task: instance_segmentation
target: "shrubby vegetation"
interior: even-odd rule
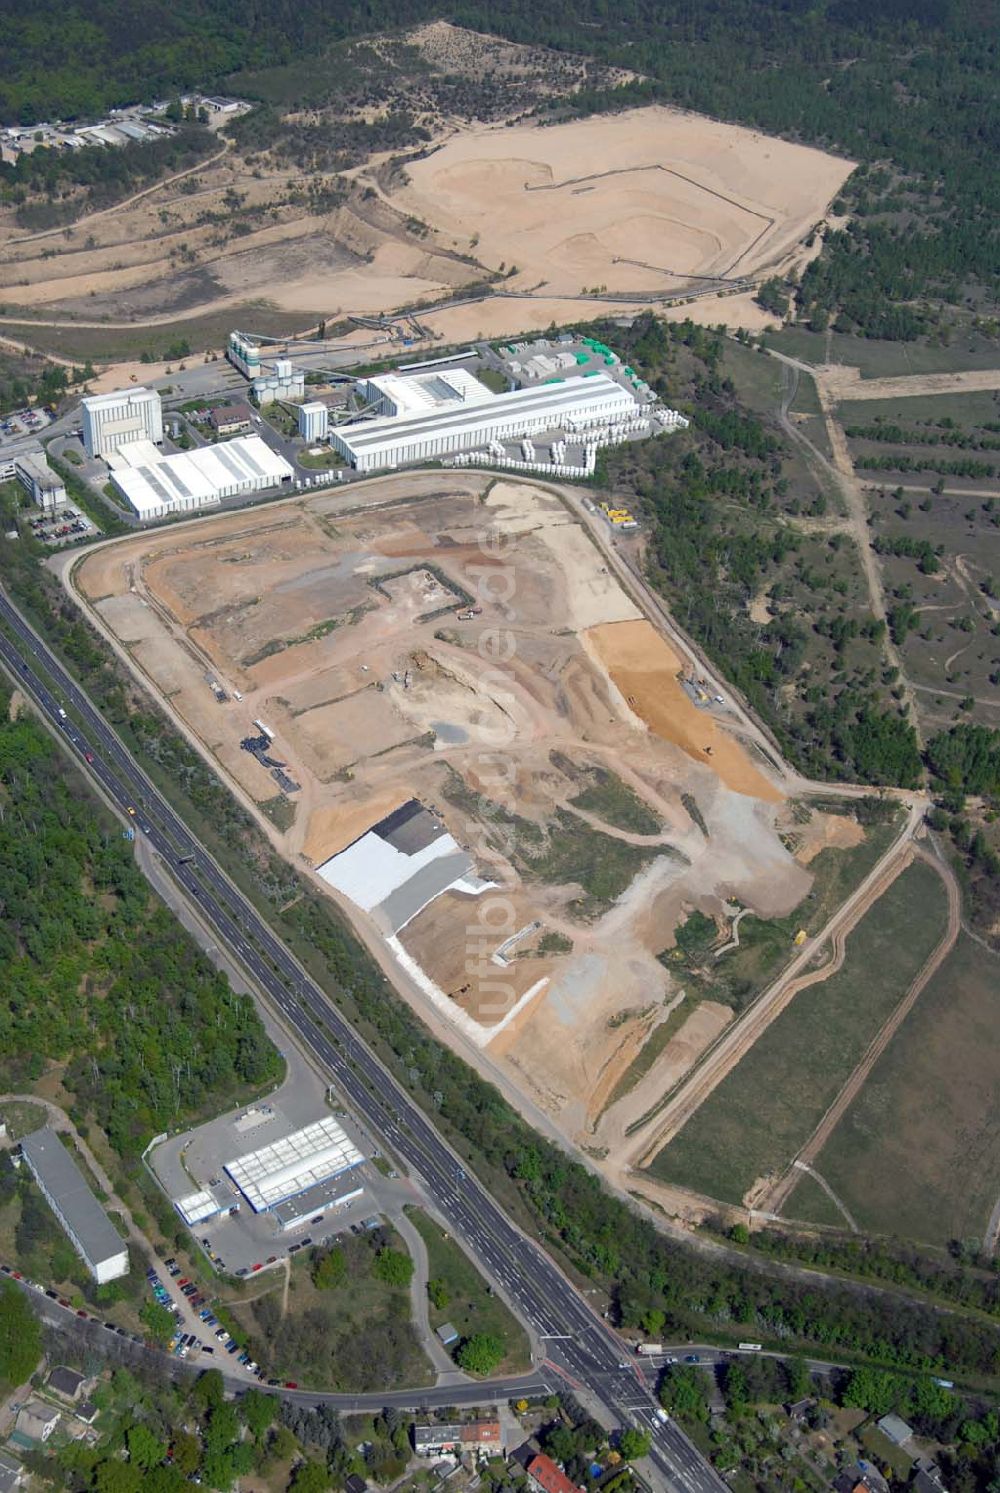
[[[0,1389],[6,1391],[17,1387],[27,1381],[37,1366],[42,1354],[41,1334],[37,1320],[23,1291],[6,1280],[0,1287]]]
[[[48,228],[85,212],[105,207],[170,173],[193,165],[219,147],[215,135],[199,124],[186,124],[171,135],[117,147],[92,144],[74,151],[42,146],[21,154],[12,162],[0,161],[0,201],[18,206],[18,220],[24,227]],[[44,196],[48,203],[37,203]]]
[[[393,1233],[380,1229],[359,1237],[345,1234],[335,1246],[315,1251],[310,1263],[311,1282],[294,1274],[287,1306],[283,1301],[283,1285],[277,1280],[248,1304],[233,1303],[231,1308],[254,1356],[276,1366],[274,1372],[308,1380],[312,1386],[345,1391],[371,1391],[422,1383],[431,1374],[412,1325],[409,1286],[414,1264]]]
[[[17,359],[0,352],[0,416],[35,402],[42,404],[56,404],[66,395],[71,386],[77,386],[96,376],[92,364],[88,362],[81,368],[67,368],[61,364],[42,362],[37,363],[32,358]]]

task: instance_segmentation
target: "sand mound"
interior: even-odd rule
[[[784,797],[753,763],[745,749],[725,733],[708,711],[696,707],[677,679],[681,661],[665,641],[645,619],[604,624],[590,629],[585,637],[629,706],[656,735],[681,747],[689,756],[710,767],[727,786],[741,794],[777,803]]]

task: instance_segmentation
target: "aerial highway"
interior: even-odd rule
[[[654,1392],[616,1334],[596,1313],[548,1255],[518,1228],[464,1164],[410,1095],[399,1084],[243,894],[226,875],[146,775],[82,689],[0,589],[0,659],[100,785],[104,794],[149,842],[221,945],[242,964],[257,990],[329,1074],[346,1103],[403,1160],[431,1202],[504,1295],[546,1344],[546,1372],[602,1407],[610,1420],[647,1429],[653,1440],[648,1462],[660,1487],[671,1493],[720,1493],[726,1486],[674,1421],[661,1421]]]

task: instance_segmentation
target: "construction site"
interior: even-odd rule
[[[561,1133],[610,1160],[664,1075],[681,1076],[735,1017],[724,1000],[693,1001],[677,1020],[686,992],[668,957],[677,930],[695,913],[725,930],[738,907],[765,919],[788,917],[809,893],[817,844],[837,845],[840,822],[817,812],[808,835],[789,838],[797,812],[777,771],[758,748],[739,740],[723,698],[707,690],[635,603],[601,549],[611,521],[591,504],[542,486],[467,472],[430,472],[371,480],[360,498],[329,491],[110,543],[77,563],[73,588],[191,739],[265,823],[275,843],[343,907],[426,1021]],[[641,1084],[636,1064],[651,1042],[650,1070]]]

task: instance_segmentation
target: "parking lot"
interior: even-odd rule
[[[384,1181],[372,1163],[372,1145],[353,1119],[328,1103],[324,1087],[309,1067],[290,1054],[289,1077],[271,1097],[167,1139],[151,1151],[148,1161],[167,1197],[174,1203],[206,1191],[221,1210],[189,1226],[194,1241],[219,1272],[242,1277],[278,1265],[304,1248],[314,1247],[380,1213],[378,1194]],[[324,1117],[332,1116],[365,1158],[362,1164],[264,1212],[255,1212],[224,1168],[238,1158],[268,1147]]]
[[[45,408],[40,406],[36,408],[24,408],[0,417],[0,445],[22,438],[26,435],[38,434],[51,423],[51,416]]]
[[[86,537],[93,536],[100,532],[90,519],[81,511],[72,507],[64,507],[51,514],[36,515],[26,520],[35,538],[41,542],[56,547],[78,541]]]

